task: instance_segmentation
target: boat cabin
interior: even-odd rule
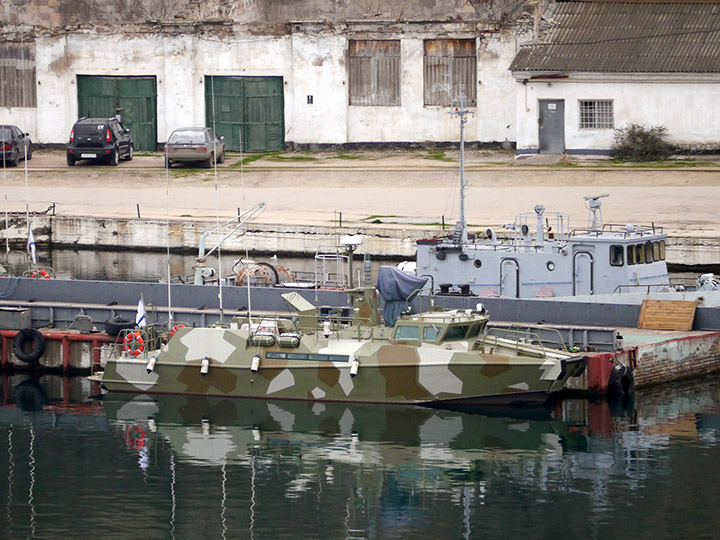
[[[488,316],[477,312],[466,313],[455,311],[427,313],[421,315],[404,317],[396,321],[392,338],[393,342],[422,342],[439,344],[445,342],[465,340],[476,338],[481,334],[488,321]]]
[[[500,241],[494,231],[488,229],[484,239],[470,236],[467,242],[458,241],[459,236],[418,241],[416,275],[432,277],[434,292],[441,294],[471,294],[484,297],[532,298],[638,291],[646,292],[667,289],[669,280],[665,258],[666,234],[656,225],[602,224],[599,197],[589,197],[590,218],[586,229],[571,229],[569,216],[563,213],[545,212],[544,206],[538,204],[532,213],[517,214],[513,223],[504,227],[512,233],[508,239]]]

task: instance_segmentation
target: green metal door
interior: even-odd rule
[[[214,127],[219,136],[224,136],[227,150],[251,152],[277,151],[284,148],[284,101],[282,77],[229,77],[207,76],[205,80],[206,98],[206,123],[208,127]]]
[[[132,134],[135,150],[155,151],[157,147],[157,91],[156,80],[155,76],[135,77],[120,77],[86,76],[79,75],[77,79],[78,89],[78,111],[79,117],[100,117],[109,118],[118,113],[123,115],[125,127],[129,128]]]

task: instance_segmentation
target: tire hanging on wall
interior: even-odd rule
[[[634,377],[632,371],[627,366],[620,364],[616,364],[611,371],[608,382],[608,393],[619,395],[632,393],[634,390]]]
[[[27,328],[19,331],[15,337],[13,343],[13,352],[16,357],[23,362],[28,363],[32,363],[38,360],[42,355],[45,348],[45,338],[37,329]],[[28,351],[28,342],[32,344]]]

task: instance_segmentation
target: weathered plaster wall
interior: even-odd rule
[[[507,2],[488,3],[477,0],[236,0],[117,0],[110,3],[99,0],[6,0],[0,7],[0,40],[36,40],[37,108],[0,108],[3,121],[23,126],[37,143],[65,144],[70,129],[77,116],[77,75],[133,76],[155,76],[157,84],[157,140],[162,143],[172,129],[181,125],[205,124],[205,75],[280,76],[284,80],[285,141],[292,144],[323,144],[458,141],[458,123],[445,107],[425,107],[423,93],[423,39],[477,38],[478,109],[467,125],[467,141],[498,142],[514,140],[515,86],[507,67],[515,52],[518,40],[529,28],[529,21],[497,30],[495,23],[503,17]],[[347,48],[349,39],[401,39],[401,106],[392,107],[349,107],[348,94]]]
[[[603,79],[579,80],[573,79],[539,82],[518,83],[517,95],[517,147],[521,150],[537,150],[539,144],[538,135],[538,99],[565,99],[565,145],[568,150],[609,150],[612,145],[615,133],[613,129],[579,129],[579,99],[612,99],[614,103],[614,123],[616,128],[632,123],[648,126],[666,126],[671,141],[689,149],[698,150],[720,149],[720,132],[717,128],[717,120],[720,116],[720,78],[677,78],[673,83],[667,80],[636,76],[623,79],[615,79],[608,75]]]

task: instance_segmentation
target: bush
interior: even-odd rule
[[[645,127],[637,124],[631,124],[615,130],[614,144],[611,149],[611,156],[625,161],[650,161],[667,158],[673,153],[674,147],[667,140],[667,129],[662,126]]]

